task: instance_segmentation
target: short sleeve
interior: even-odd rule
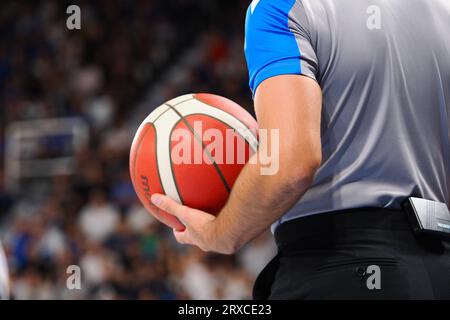
[[[254,0],[248,8],[246,19],[245,34],[245,53],[249,75],[249,85],[254,95],[259,84],[267,79],[278,75],[293,74],[304,75],[316,79],[317,71],[317,58],[312,46],[309,34],[309,27],[306,15],[300,2],[295,0]]]

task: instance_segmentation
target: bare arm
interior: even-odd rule
[[[178,242],[196,245],[205,250],[230,254],[265,230],[295,204],[312,183],[315,173],[321,162],[320,121],[322,100],[320,87],[313,79],[297,75],[283,75],[267,79],[258,87],[255,97],[255,107],[260,129],[279,129],[279,171],[273,175],[261,175],[261,169],[264,165],[258,161],[254,164],[247,164],[239,176],[232,190],[229,200],[217,217],[212,216],[201,211],[182,206],[165,196],[155,195],[151,198],[155,205],[179,218],[187,227],[183,232],[174,231]],[[271,141],[269,132],[267,141],[261,140],[258,152],[266,152],[275,141]]]

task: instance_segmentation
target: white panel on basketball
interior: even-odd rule
[[[175,107],[180,114],[185,117],[194,114],[200,114],[209,115],[222,121],[235,130],[239,133],[243,131],[250,133],[246,125],[238,119],[232,115],[218,108],[211,106],[200,101],[201,100],[193,99],[180,104]],[[246,134],[243,136],[247,141],[251,149],[256,152],[258,144],[257,138],[252,134]]]
[[[181,203],[181,199],[178,192],[170,164],[171,162],[171,150],[170,146],[171,142],[171,133],[173,128],[180,119],[179,115],[173,110],[169,110],[161,115],[154,123],[157,140],[157,153],[156,151],[158,168],[164,193],[179,203]]]
[[[144,120],[138,128],[134,137],[133,142],[134,144],[134,140],[136,140],[139,135],[140,132],[146,123],[151,123],[155,122],[158,118],[168,110],[170,109],[170,105],[175,105],[189,100],[194,99],[193,94],[187,94],[175,98],[160,106],[153,110]]]
[[[136,139],[138,138],[141,131],[144,126],[148,123],[152,123],[159,117],[169,109],[170,109],[170,107],[166,105],[161,105],[148,115],[141,124],[138,128],[135,135],[133,139],[133,144],[134,144]]]
[[[161,115],[170,109],[170,107],[164,104],[157,108],[152,112],[148,115],[144,121],[144,123],[152,123],[156,121]]]
[[[188,100],[194,99],[194,95],[192,94],[186,94],[175,98],[171,100],[166,102],[169,105],[173,106]]]

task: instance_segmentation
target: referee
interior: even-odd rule
[[[217,217],[180,205],[163,195],[154,195],[151,200],[158,207],[177,216],[187,226],[184,232],[173,231],[178,242],[196,245],[204,250],[231,254],[271,225],[278,248],[278,254],[259,275],[254,288],[255,299],[450,299],[450,244],[440,237],[421,237],[413,233],[401,203],[412,196],[450,205],[450,1],[444,0],[254,0],[247,11],[245,50],[258,122],[261,129],[280,129],[279,172],[271,176],[260,175],[261,164],[245,166],[230,194],[229,201]],[[260,140],[260,150],[268,148],[273,141]]]

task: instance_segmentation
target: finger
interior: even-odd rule
[[[148,208],[151,214],[152,213],[154,215],[162,212],[164,213],[168,213],[166,212],[152,204],[149,204]]]
[[[162,210],[167,212],[175,216],[185,225],[188,218],[188,216],[186,213],[186,207],[180,204],[168,197],[164,195],[158,194],[153,194],[151,198],[152,203],[157,207]]]
[[[188,244],[186,233],[185,231],[179,231],[175,229],[173,229],[173,233],[178,243],[183,244]]]

